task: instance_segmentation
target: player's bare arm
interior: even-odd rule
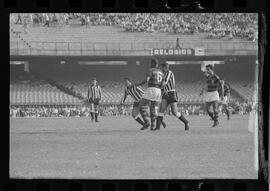
[[[220,86],[221,92],[221,96],[220,97],[222,101],[224,97],[224,84],[218,76],[216,74],[216,77],[218,81],[218,85]]]
[[[123,105],[124,104],[126,99],[128,95],[126,91],[125,91],[120,103],[120,105]]]
[[[148,82],[150,80],[148,79],[149,80],[146,79],[141,82],[134,85],[136,86],[140,86]]]
[[[101,100],[103,95],[102,96],[102,91],[100,87],[99,89],[100,95],[100,99],[98,100]]]
[[[204,85],[200,92],[199,96],[200,94],[200,96],[203,95],[206,90],[207,86],[208,85]]]
[[[146,75],[146,79],[141,82],[142,83],[135,84],[135,86],[140,86],[144,84],[148,83],[151,78],[152,74],[152,72],[150,69]]]

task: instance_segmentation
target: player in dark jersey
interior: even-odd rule
[[[147,83],[148,87],[145,92],[140,102],[139,107],[142,116],[146,116],[147,114],[146,110],[142,108],[148,105],[150,105],[150,112],[151,126],[150,130],[154,130],[156,126],[156,118],[158,114],[158,106],[161,100],[161,86],[163,82],[164,75],[162,71],[158,68],[158,60],[156,59],[152,59],[151,62],[150,69],[149,69],[145,80],[138,84],[136,85],[141,85]],[[146,129],[149,127],[149,123],[145,123],[147,124],[140,129],[142,130]]]
[[[144,93],[144,92],[140,86],[137,86],[131,82],[130,78],[125,78],[126,84],[126,88],[124,94],[124,96],[121,102],[121,105],[124,104],[125,101],[128,95],[130,95],[133,99],[134,100],[132,112],[132,116],[137,122],[143,126],[146,125],[147,121],[146,116],[141,116],[143,117],[143,121],[139,116],[140,112],[138,107]],[[165,126],[165,123],[163,123],[163,126]]]
[[[95,122],[98,122],[98,117],[99,103],[102,97],[102,93],[101,88],[98,84],[97,86],[97,82],[96,78],[93,78],[91,84],[88,88],[88,93],[87,95],[88,101],[90,105],[90,109],[91,121],[93,122],[95,118]]]
[[[169,105],[174,116],[175,116],[182,121],[185,125],[185,130],[189,130],[189,127],[188,122],[183,115],[182,116],[180,112],[178,112],[177,101],[178,103],[178,98],[177,93],[175,87],[175,80],[173,72],[169,69],[169,64],[165,62],[166,63],[162,63],[161,68],[165,75],[165,77],[163,83],[163,92],[161,104],[159,109],[159,113],[157,118],[156,129],[154,130],[159,130],[160,128],[160,124],[162,123],[164,114],[164,113]]]
[[[223,108],[225,111],[226,117],[227,115],[227,120],[231,119],[230,118],[230,112],[228,108],[228,104],[230,95],[230,87],[228,83],[223,80],[221,80],[221,84],[222,84],[224,90],[223,99],[220,103],[220,110],[222,111]],[[221,98],[221,88],[219,88],[219,91],[218,91]]]
[[[199,94],[201,95],[206,91],[205,99],[206,103],[206,110],[208,114],[214,122],[213,127],[217,127],[219,123],[218,119],[219,117],[219,110],[218,105],[220,98],[223,100],[224,91],[219,76],[216,75],[213,70],[213,66],[211,65],[207,65],[206,68],[205,74],[207,79],[206,83],[206,87],[202,89],[201,93]],[[221,96],[222,97],[219,97],[218,88],[220,88]],[[211,105],[213,108],[213,112],[210,111]]]

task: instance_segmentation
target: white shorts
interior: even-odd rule
[[[224,96],[223,100],[220,102],[223,104],[227,104],[228,102],[228,96]]]
[[[215,91],[211,92],[206,92],[205,97],[205,102],[208,102],[219,101],[219,96],[218,91]]]
[[[142,99],[143,98],[147,100],[154,101],[160,101],[161,99],[161,90],[160,88],[152,87],[148,87],[143,95]]]

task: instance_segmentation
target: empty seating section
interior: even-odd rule
[[[25,104],[45,105],[56,104],[56,105],[61,104],[74,104],[79,103],[78,99],[70,95],[68,95],[62,92],[55,87],[54,87],[43,81],[25,81],[24,83],[20,82],[11,82],[10,85],[10,104],[18,105]]]
[[[125,84],[124,77],[130,77],[134,83],[139,83],[145,78],[145,74],[148,68],[147,61],[139,66],[132,65],[122,66],[92,65],[94,66],[66,65],[64,66],[52,64],[32,64],[30,68],[35,76],[40,76],[40,79],[46,79],[49,81],[39,80],[35,78],[18,79],[13,76],[18,76],[19,71],[23,69],[22,66],[12,66],[12,75],[10,86],[10,104],[77,104],[81,102],[79,94],[86,100],[87,94],[88,86],[92,78],[96,76],[98,83],[102,89],[103,97],[100,104],[119,104],[124,94]],[[239,101],[243,100],[242,98],[249,100],[253,99],[254,93],[254,65],[250,63],[245,62],[241,63],[230,63],[214,67],[220,77],[230,84],[232,89],[231,94],[231,98]],[[176,81],[176,90],[178,93],[179,103],[204,103],[204,97],[198,95],[205,84],[205,77],[201,70],[201,66],[196,64],[182,64],[184,65],[170,66],[174,73]],[[129,105],[133,102],[132,98],[129,96],[126,101]],[[61,89],[63,86],[73,91],[66,91],[65,88]],[[55,81],[57,88],[52,86]],[[144,91],[147,86],[143,86]],[[64,93],[69,92],[71,95]],[[40,74],[44,76],[42,78]]]
[[[10,103],[13,104],[77,104],[81,101],[79,99],[72,96],[64,93],[57,89],[57,88],[43,82],[37,83],[14,83],[10,84]],[[203,96],[198,96],[203,84],[202,82],[177,82],[176,88],[178,93],[179,103],[203,103]],[[116,104],[120,103],[124,93],[125,85],[124,83],[115,81],[100,81],[99,83],[102,88],[103,97],[101,103],[104,104]],[[85,98],[87,98],[87,91],[88,85],[87,81],[83,82],[76,82],[60,81],[61,84],[68,88],[72,89],[77,93],[81,94]],[[238,91],[245,99],[252,100],[254,92],[250,84],[248,85],[243,85],[244,83],[232,83],[231,87]],[[126,101],[127,104],[131,104],[133,101],[131,97],[128,97]],[[145,85],[142,89],[146,89]]]
[[[244,82],[234,82],[230,85],[246,100],[250,100],[249,101],[253,100],[255,91],[254,86],[254,82],[250,82],[246,81]]]
[[[72,96],[64,93],[59,90],[55,87],[50,86],[49,84],[43,83],[37,84],[25,83],[11,83],[10,86],[10,103],[13,104],[50,104],[77,104],[81,101],[79,99]],[[199,96],[199,92],[203,86],[202,82],[194,83],[196,82],[177,82],[177,90],[179,102],[187,104],[190,103],[203,103],[203,96]],[[102,81],[98,84],[100,84],[102,88],[103,97],[101,103],[104,104],[119,104],[124,94],[125,84],[121,82]],[[84,98],[87,98],[87,82],[72,82],[62,81],[61,84],[74,90],[76,93],[80,93]],[[238,84],[231,84],[232,88],[236,90],[245,98],[249,100],[253,99],[253,91],[252,87],[248,86],[244,86],[240,83]],[[126,102],[127,104],[131,104],[133,101],[131,97],[127,97]],[[147,89],[144,85],[143,90]]]
[[[124,95],[125,85],[123,82],[118,82],[112,79],[113,80],[103,81],[99,81],[99,83],[102,88],[103,97],[101,101],[101,103],[108,104],[119,104]],[[184,103],[202,103],[203,101],[203,97],[199,96],[199,92],[201,89],[203,85],[202,83],[190,83],[182,82],[184,83],[177,82],[177,87],[176,87],[178,94],[179,102]],[[72,88],[75,92],[80,93],[83,97],[87,98],[87,91],[88,87],[87,85],[87,81],[83,82],[61,82],[61,84],[67,87]],[[126,104],[131,104],[133,101],[131,97],[129,96],[126,100]],[[143,86],[144,91],[146,88],[146,86]]]

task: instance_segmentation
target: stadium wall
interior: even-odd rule
[[[145,75],[142,71],[146,71],[149,66],[150,61],[152,57],[131,57],[127,58],[119,57],[114,58],[102,57],[98,58],[89,57],[88,61],[94,60],[103,61],[107,60],[122,61],[126,61],[128,65],[78,65],[78,61],[85,60],[80,57],[60,57],[56,56],[44,57],[36,57],[30,56],[28,57],[24,57],[24,59],[19,59],[13,58],[13,60],[25,60],[29,62],[30,72],[41,74],[55,75],[64,76],[69,74],[75,77],[80,77],[79,73],[83,73],[90,72],[91,77],[92,76],[100,77],[104,76],[108,78],[127,77],[123,75],[133,75],[139,78]],[[240,81],[246,80],[250,81],[254,81],[255,63],[256,58],[252,58],[247,56],[229,58],[224,56],[222,60],[225,60],[225,64],[216,65],[215,68],[216,72],[222,76],[227,80]],[[190,79],[190,74],[191,72],[194,79],[193,81],[197,81],[203,78],[199,64],[185,64],[181,65],[172,65],[171,67],[175,72],[177,77],[181,79]],[[173,60],[177,57],[172,57],[170,58],[161,58],[160,62],[167,60]],[[221,57],[212,57],[211,60],[219,60]],[[116,75],[115,71],[121,71]],[[59,62],[65,61],[64,65]]]

